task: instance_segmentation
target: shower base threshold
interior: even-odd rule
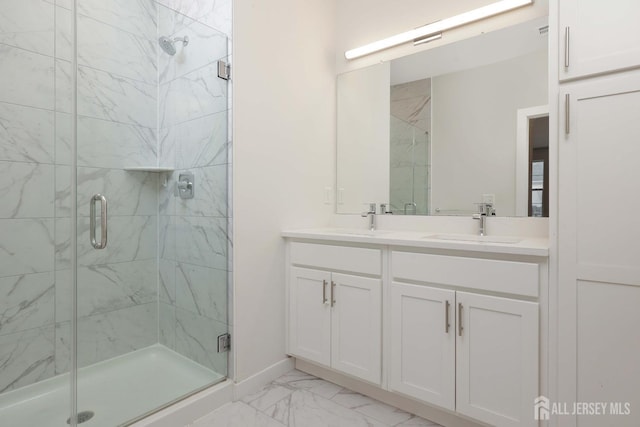
[[[93,416],[78,427],[116,427],[203,387],[222,381],[225,377],[161,345],[157,344],[152,346],[80,369],[78,373],[78,412],[91,411]],[[23,427],[45,426],[50,427],[65,427],[70,414],[70,392],[69,375],[65,374],[7,393],[0,397],[0,426]]]

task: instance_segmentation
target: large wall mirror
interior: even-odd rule
[[[337,121],[337,213],[361,213],[372,202],[389,204],[392,214],[409,215],[472,215],[478,203],[492,203],[497,216],[548,216],[548,40],[546,35],[547,17],[528,22],[347,73],[338,76]]]

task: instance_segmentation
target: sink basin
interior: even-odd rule
[[[374,231],[363,229],[352,229],[334,228],[326,229],[322,231],[331,234],[349,235],[356,236],[366,236],[373,237],[389,233],[391,231],[383,230],[374,230]]]
[[[475,235],[453,234],[436,234],[432,235],[423,236],[422,238],[427,239],[442,240],[451,241],[472,242],[483,243],[491,243],[514,244],[519,243],[522,239],[512,237],[498,236],[485,236]]]

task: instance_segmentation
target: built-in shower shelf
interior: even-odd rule
[[[124,170],[129,171],[150,172],[159,172],[157,173],[166,172],[172,172],[176,169],[172,167],[168,167],[148,166],[149,167],[144,166],[141,166],[137,167],[130,167],[124,168]]]

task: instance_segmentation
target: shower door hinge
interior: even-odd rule
[[[219,59],[218,64],[218,77],[225,80],[229,80],[231,75],[231,66],[224,61]]]
[[[218,353],[227,352],[230,350],[231,344],[231,338],[229,333],[225,333],[225,334],[220,335],[217,337],[218,343],[218,347],[217,351]]]

